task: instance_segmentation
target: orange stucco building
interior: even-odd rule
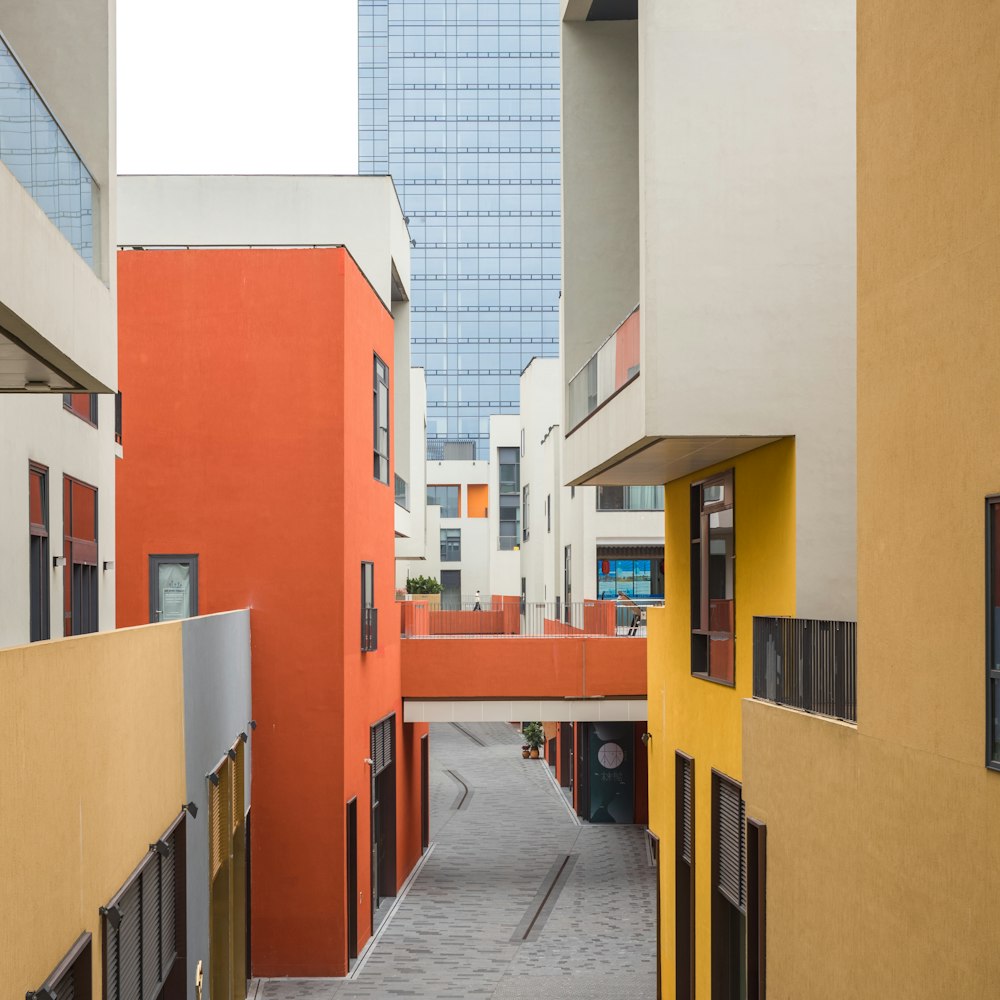
[[[120,381],[127,415],[123,461],[118,462],[118,621],[124,625],[243,606],[252,608],[255,739],[254,802],[251,819],[251,963],[254,976],[341,976],[373,930],[373,898],[392,897],[422,853],[421,753],[428,727],[402,723],[399,636],[394,610],[393,389],[403,270],[384,245],[385,293],[344,246],[286,248],[271,247],[127,250],[119,254]],[[197,215],[186,192],[173,189],[160,202]],[[224,224],[217,238],[193,242],[235,243]],[[169,244],[153,224],[146,243]]]

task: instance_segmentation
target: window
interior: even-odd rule
[[[690,496],[691,552],[691,673],[730,684],[734,684],[735,664],[734,652],[735,602],[735,557],[733,475],[731,471],[692,486]]]
[[[694,810],[694,760],[679,751],[675,753],[675,867],[676,997],[680,1000],[693,1000],[695,977],[695,916],[694,847],[695,843]]]
[[[64,558],[64,635],[68,636],[96,632],[98,627],[99,600],[98,596],[97,489],[64,475],[63,484]]]
[[[186,876],[184,818],[183,812],[170,828],[149,850],[137,868],[110,902],[100,910],[103,920],[105,997],[109,1000],[152,1000],[179,987],[183,992],[184,962],[176,960],[184,954],[186,933],[184,906],[177,903],[184,898]]]
[[[990,497],[987,502],[987,586],[988,598],[987,641],[988,646],[987,663],[987,739],[986,761],[988,767],[1000,770],[1000,497]]]
[[[149,555],[149,568],[150,622],[178,620],[198,615],[198,555]]]
[[[387,366],[376,354],[374,360],[373,407],[374,471],[375,479],[386,484],[389,482],[389,374]]]
[[[551,494],[546,495],[545,509],[546,513],[547,533],[551,533]]]
[[[376,651],[378,642],[377,623],[377,610],[375,606],[374,577],[374,562],[361,562],[361,646],[362,652]]]
[[[456,562],[461,561],[461,530],[454,528],[440,529],[440,556],[441,562]]]
[[[66,955],[47,978],[35,991],[27,993],[27,997],[39,1000],[70,998],[74,1000],[92,1000],[92,935],[87,931],[80,936]]]
[[[529,487],[527,484],[523,487],[522,494],[523,518],[523,540],[526,541],[529,539]]]
[[[711,954],[712,976],[712,1000],[741,1000],[746,997],[747,972],[746,961],[746,834],[745,807],[741,794],[741,785],[713,770],[712,775],[712,927]]]
[[[440,516],[444,518],[452,517],[456,518],[461,516],[460,498],[461,494],[461,487],[457,485],[428,485],[427,490],[427,505],[437,505],[441,507]]]
[[[96,393],[77,393],[71,394],[63,394],[63,408],[95,427],[98,426],[98,398]]]
[[[50,582],[48,525],[49,521],[48,472],[45,467],[32,463],[29,466],[29,562],[30,618],[29,635],[32,642],[50,638]]]
[[[597,486],[597,511],[664,511],[664,488],[660,486]]]
[[[520,462],[517,448],[498,448],[499,488],[501,495],[520,495]]]

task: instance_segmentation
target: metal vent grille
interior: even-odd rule
[[[689,759],[679,757],[681,809],[681,852],[683,860],[689,864],[693,863],[693,762]]]

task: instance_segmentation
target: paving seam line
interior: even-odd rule
[[[484,748],[489,745],[486,743],[468,729],[458,723],[452,722],[449,724],[479,746]]]
[[[562,890],[577,859],[578,854],[561,854],[550,868],[542,884],[511,937],[511,943],[518,944],[536,939],[548,918]]]
[[[553,773],[549,766],[545,763],[544,768],[546,776],[551,784],[554,788],[560,801],[566,809],[574,824],[579,827],[582,827],[582,821],[573,809],[555,778]]]
[[[461,786],[461,791],[452,806],[452,810],[460,810],[467,809],[473,794],[473,790],[466,780],[461,777],[458,772],[451,769],[444,769],[444,773],[447,774]]]

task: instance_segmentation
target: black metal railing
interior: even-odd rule
[[[361,631],[361,652],[375,651],[378,646],[378,612],[376,608],[365,606],[362,610]]]
[[[115,395],[115,442],[120,445],[122,442],[122,393],[118,391]]]
[[[753,697],[833,718],[856,722],[857,623],[852,621],[833,621],[787,618],[754,617],[753,638]]]
[[[395,475],[395,504],[401,507],[406,511],[410,511],[409,490],[408,482],[396,473]]]

